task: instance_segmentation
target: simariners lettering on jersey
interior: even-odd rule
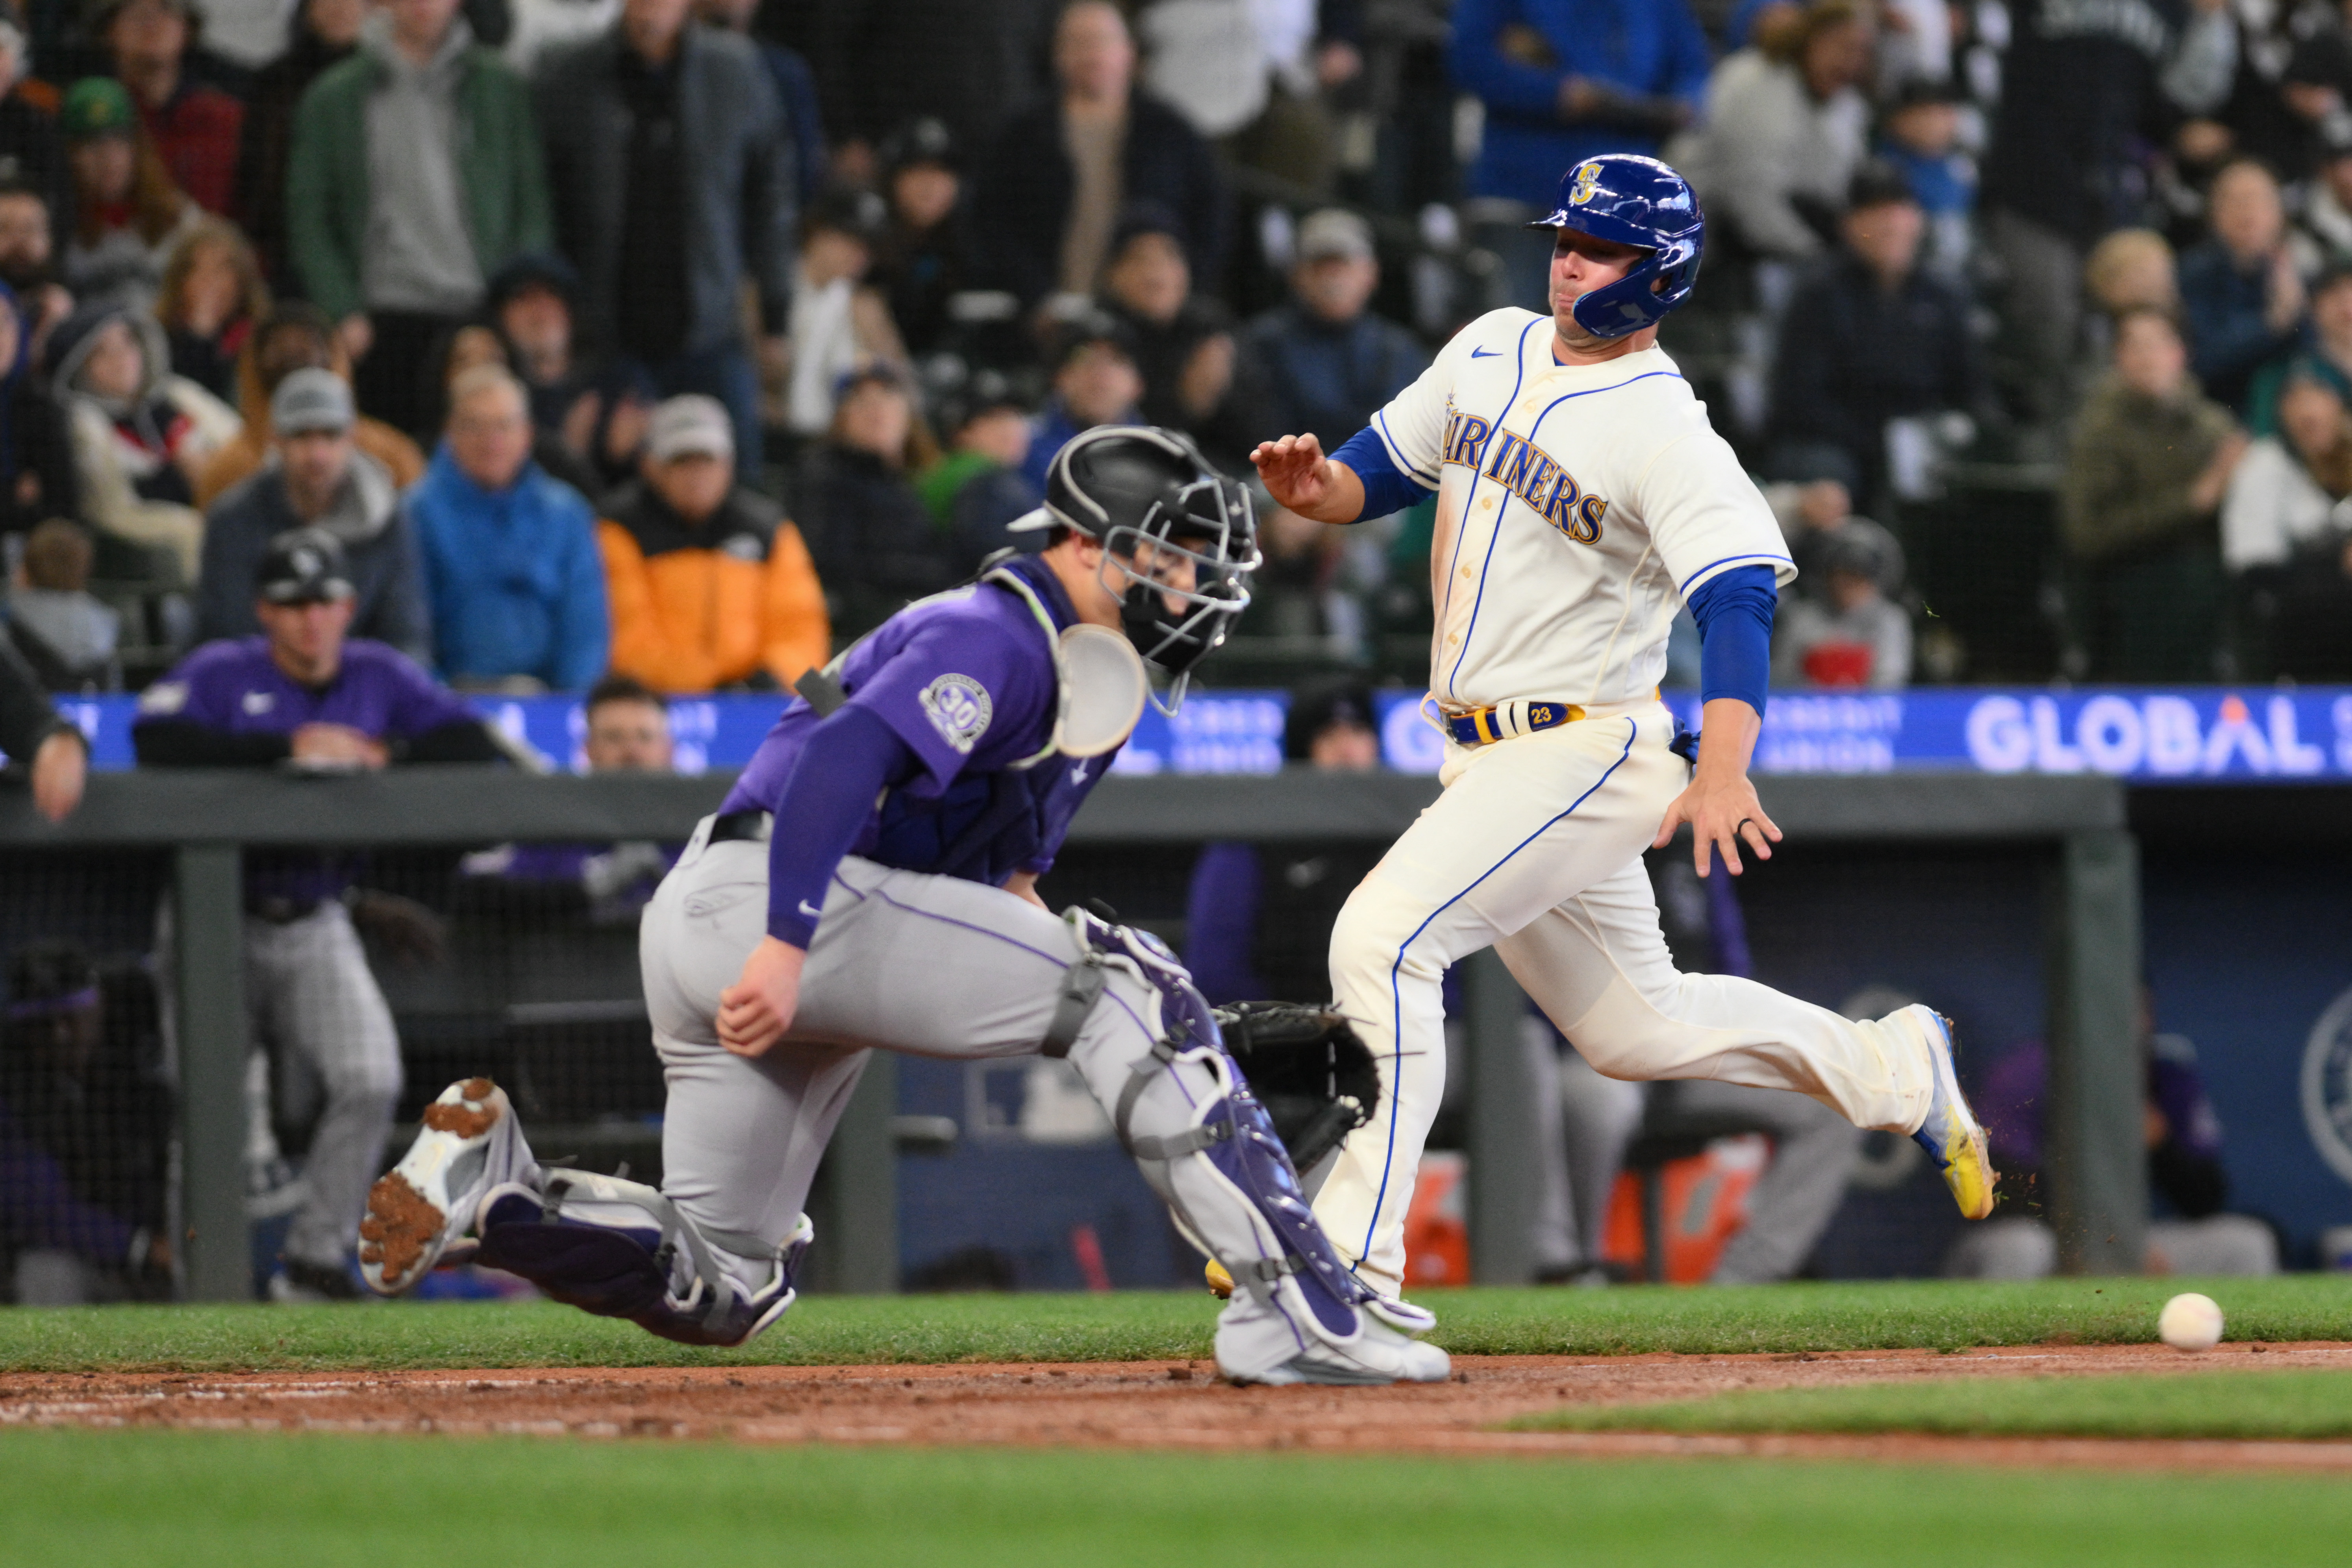
[[[1605,499],[1585,493],[1567,468],[1528,439],[1506,427],[1491,427],[1486,420],[1461,412],[1449,401],[1442,448],[1444,464],[1465,467],[1500,483],[1553,527],[1579,543],[1597,542],[1609,503]]]

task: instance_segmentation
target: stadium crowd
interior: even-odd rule
[[[2352,678],[2352,5],[2307,0],[0,0],[0,545],[7,662],[55,693],[142,689],[145,765],[497,756],[498,742],[448,692],[588,691],[643,720],[663,695],[784,687],[905,603],[964,580],[1037,499],[1052,455],[1080,429],[1138,418],[1180,427],[1237,474],[1256,440],[1307,430],[1336,447],[1478,312],[1540,301],[1551,237],[1525,226],[1579,159],[1606,150],[1660,154],[1692,178],[1710,217],[1703,287],[1663,337],[1765,489],[1803,572],[1779,615],[1776,682],[1835,690],[1997,674],[2128,681]],[[1266,504],[1255,602],[1209,677],[1232,684],[1420,679],[1429,626],[1429,508],[1332,531]],[[399,1076],[372,982],[316,1018],[280,1020],[362,1166],[373,1159]],[[248,883],[286,971],[364,973],[339,869],[304,863]],[[100,1046],[135,1065],[151,1054],[135,1005],[54,953],[21,980],[77,1064]],[[71,729],[26,710],[5,715],[47,811],[81,783]],[[318,1289],[340,1280],[350,1171],[298,1216],[288,1254]],[[72,1222],[140,1277],[154,1244],[145,1186]],[[2000,554],[2026,603],[1979,624],[1929,609]],[[2023,495],[2031,526],[1980,530],[1977,508]],[[1238,849],[1203,863],[1238,886],[1275,882]],[[1227,969],[1259,967],[1240,928],[1223,932]],[[151,1115],[129,1067],[119,1114]],[[1694,632],[1676,640],[1676,674],[1696,679]],[[2022,623],[2042,653],[1998,646]]]
[[[950,584],[1003,543],[1062,440],[1090,424],[1137,417],[1182,427],[1237,471],[1258,438],[1311,429],[1336,446],[1479,310],[1539,300],[1547,237],[1520,226],[1567,166],[1602,149],[1657,153],[1691,174],[1711,216],[1706,286],[1664,337],[1771,498],[1806,571],[1780,620],[1782,684],[1877,688],[1990,672],[2144,681],[2352,675],[2352,21],[2326,0],[2148,0],[2088,11],[2043,0],[107,0],[0,4],[0,521],[10,637],[55,690],[142,688],[202,639],[251,634],[249,570],[274,532],[309,523],[337,535],[361,580],[357,633],[392,643],[461,689],[580,689],[609,669],[672,693],[787,682],[908,598]],[[1427,616],[1425,517],[1328,531],[1268,509],[1259,597],[1220,676],[1275,684],[1339,667],[1412,680]],[[2023,549],[2046,655],[1968,646],[1969,618],[1921,615],[1935,577]],[[1969,542],[1983,485],[2037,496],[2039,531]]]

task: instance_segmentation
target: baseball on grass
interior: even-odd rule
[[[2194,1292],[2177,1295],[2165,1303],[2158,1319],[2158,1333],[2163,1342],[2178,1351],[2193,1352],[2210,1350],[2221,1341],[2225,1321],[2221,1308],[2209,1297]]]

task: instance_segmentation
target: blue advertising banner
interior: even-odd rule
[[[2102,773],[2143,783],[2352,781],[2352,687],[2247,688],[1924,689],[1895,693],[1775,693],[1770,700],[1755,762],[1758,773],[1852,774],[1923,769],[2017,773]],[[1194,693],[1172,720],[1150,708],[1116,764],[1119,773],[1222,773],[1277,772],[1287,696],[1278,691]],[[741,766],[782,709],[779,696],[731,695],[677,700],[669,705],[681,772]],[[564,768],[582,771],[584,720],[577,697],[476,698],[476,710]],[[1434,773],[1444,758],[1439,733],[1422,718],[1418,695],[1393,689],[1375,698],[1385,760],[1401,772]],[[136,698],[63,699],[58,705],[91,738],[96,766],[120,769],[133,765],[129,735]],[[1686,727],[1699,727],[1696,694],[1675,693],[1666,699]]]

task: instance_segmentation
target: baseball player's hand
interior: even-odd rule
[[[59,822],[79,805],[86,784],[89,756],[87,744],[79,731],[60,729],[47,736],[35,752],[29,776],[36,809],[49,822]]]
[[[1325,458],[1317,436],[1307,434],[1259,444],[1251,456],[1271,497],[1286,510],[1318,521],[1337,523],[1353,522],[1360,516],[1365,500],[1361,481],[1349,468]]]
[[[737,982],[722,992],[716,1024],[721,1044],[731,1053],[749,1058],[761,1057],[786,1034],[796,1012],[800,981],[806,959],[806,951],[771,936],[763,938],[746,962]]]
[[[1738,850],[1743,841],[1760,860],[1771,858],[1770,845],[1784,836],[1765,812],[1746,770],[1760,727],[1760,717],[1744,700],[1720,698],[1706,702],[1696,768],[1690,784],[1669,806],[1652,847],[1667,846],[1681,824],[1689,822],[1694,831],[1694,866],[1699,877],[1709,876],[1714,853],[1719,847],[1727,870],[1737,876],[1744,871]]]
[[[299,760],[356,763],[374,770],[387,766],[390,753],[382,742],[356,729],[336,723],[310,722],[296,728],[289,739],[290,755]]]
[[[1050,913],[1050,909],[1036,890],[1037,873],[1028,871],[1016,871],[1003,885],[1004,889]]]

